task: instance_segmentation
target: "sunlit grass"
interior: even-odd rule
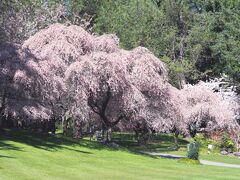
[[[235,169],[200,165],[191,165],[179,163],[175,160],[162,158],[158,158],[142,155],[131,149],[122,146],[118,149],[111,148],[93,141],[86,139],[78,141],[63,137],[59,135],[56,137],[39,135],[21,131],[8,131],[0,136],[0,179],[6,180],[11,179],[20,179],[24,180],[31,179],[42,179],[46,180],[51,179],[122,179],[205,179],[239,179],[240,173],[239,169]]]

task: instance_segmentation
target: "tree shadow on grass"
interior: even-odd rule
[[[67,150],[81,153],[86,154],[94,154],[91,152],[82,150],[77,148],[79,147],[97,150],[119,151],[123,151],[138,155],[145,156],[153,158],[159,158],[148,154],[141,154],[140,151],[154,151],[163,152],[176,150],[174,149],[169,149],[173,141],[173,137],[169,137],[168,135],[160,135],[160,137],[155,138],[153,142],[149,144],[143,146],[138,144],[133,138],[132,134],[122,134],[124,135],[119,134],[114,137],[113,135],[113,141],[121,147],[113,147],[108,144],[103,144],[95,141],[91,141],[86,139],[82,139],[78,140],[63,136],[59,134],[55,135],[46,135],[20,130],[7,130],[0,135],[0,149],[4,147],[10,150],[21,150],[20,148],[7,144],[1,141],[8,140],[24,144],[40,149],[48,151],[54,152],[62,150]],[[183,146],[185,147],[188,142],[180,139],[180,147]]]
[[[73,139],[58,136],[39,134],[35,133],[21,130],[6,130],[5,132],[1,134],[0,141],[0,150],[2,149],[15,150],[21,150],[20,148],[16,147],[15,147],[4,142],[5,141],[7,140],[24,144],[31,146],[35,148],[55,152],[53,151],[58,151],[64,149],[66,150],[78,152],[86,154],[92,154],[91,152],[70,148],[78,145],[79,146],[86,145],[84,146],[89,147],[88,145],[83,142],[79,142]]]
[[[5,147],[5,149],[12,150],[21,150],[20,148],[12,146],[7,147],[5,142],[4,141],[8,140],[10,141],[17,142],[19,143],[28,145],[38,149],[54,152],[63,150],[67,150],[81,153],[90,155],[94,153],[87,151],[79,149],[77,147],[98,150],[119,151],[123,151],[153,158],[157,158],[157,157],[146,154],[141,154],[138,152],[131,149],[129,149],[123,146],[121,146],[117,148],[112,147],[107,144],[103,144],[95,141],[91,141],[87,139],[82,139],[78,140],[63,136],[59,134],[55,135],[46,135],[20,130],[16,130],[10,129],[12,130],[7,130],[3,133],[1,133],[0,138],[0,142],[2,145],[0,144],[0,147]]]
[[[8,156],[0,155],[0,158],[10,158],[11,159],[16,157]],[[0,166],[0,168],[1,168],[1,167]]]
[[[186,148],[189,142],[182,138],[179,138],[178,142],[179,141],[178,147],[177,149],[174,143],[174,138],[172,135],[166,134],[156,134],[154,135],[149,143],[144,145],[142,144],[137,143],[132,134],[116,134],[113,139],[114,141],[122,146],[127,148],[132,151],[139,152],[139,151],[156,152],[160,152],[162,153],[172,151],[177,151],[179,147],[180,148]]]
[[[112,151],[119,150],[118,148],[113,148],[95,141],[91,141],[86,139],[82,139],[78,140],[63,136],[58,134],[59,135],[47,135],[30,132],[21,130],[5,130],[5,132],[0,135],[0,142],[0,143],[4,144],[1,141],[8,140],[24,144],[40,149],[54,152],[55,151],[66,150],[73,151],[86,154],[92,154],[92,152],[91,152],[80,150],[75,147],[80,147],[97,150],[108,150]],[[5,146],[5,149],[20,150],[16,147],[7,147],[4,145],[0,144],[0,148]]]
[[[20,148],[11,144],[6,143],[1,140],[3,140],[1,136],[0,138],[0,150],[12,150],[19,151],[23,151],[22,148]]]

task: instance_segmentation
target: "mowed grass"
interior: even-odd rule
[[[125,180],[130,179],[212,179],[239,179],[240,175],[240,169],[218,167],[199,165],[190,165],[179,163],[175,160],[145,156],[123,147],[116,149],[107,147],[96,142],[92,142],[86,139],[78,141],[62,137],[59,135],[55,137],[32,134],[22,131],[6,131],[5,133],[0,135],[0,179],[6,180],[11,179],[20,179],[24,180],[33,179],[41,179],[45,180],[52,179],[112,179],[121,179]]]

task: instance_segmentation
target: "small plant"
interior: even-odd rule
[[[199,143],[195,142],[191,142],[193,143],[188,144],[188,150],[187,157],[190,159],[194,160],[198,160],[199,158]]]
[[[201,161],[192,159],[186,158],[182,158],[177,161],[180,163],[182,163],[194,165],[198,165],[201,163],[199,162]]]
[[[199,146],[203,147],[207,147],[207,146],[209,142],[208,143],[208,139],[205,138],[203,134],[198,133],[197,135],[196,133],[196,137],[195,135],[194,139],[199,145]]]
[[[221,146],[220,144],[221,149],[225,150],[229,152],[233,152],[233,151],[235,147],[235,145],[233,141],[230,137],[228,133],[224,133],[223,138],[222,136]]]
[[[196,141],[199,145],[199,149],[200,147],[201,151],[207,151],[208,149],[208,153],[215,151],[219,147],[219,143],[211,139],[206,138],[203,134],[199,133],[194,137],[195,143]],[[213,148],[210,148],[211,147]]]

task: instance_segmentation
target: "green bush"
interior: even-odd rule
[[[183,163],[187,164],[198,165],[201,163],[199,162],[201,161],[192,159],[186,158],[182,158],[178,160],[179,163]]]
[[[209,144],[214,144],[212,145],[218,146],[216,141],[214,141],[205,137],[203,134],[199,133],[194,137],[194,140],[198,143],[200,147],[207,148]]]
[[[188,150],[187,157],[190,159],[194,160],[198,160],[199,158],[199,143],[195,142],[191,142],[193,143],[188,144]]]
[[[198,133],[197,135],[196,133],[196,137],[195,135],[194,139],[201,147],[205,147],[209,144],[209,140],[206,138],[205,138],[203,134]]]
[[[233,141],[230,137],[228,133],[224,133],[223,137],[222,138],[220,147],[225,150],[229,152],[233,152],[235,148],[235,143]]]

